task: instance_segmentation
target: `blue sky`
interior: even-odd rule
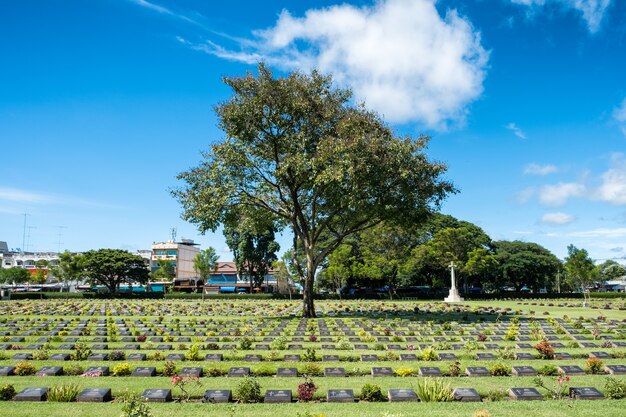
[[[231,260],[220,232],[200,236],[194,226],[180,220],[180,207],[167,191],[177,185],[176,174],[198,164],[201,152],[224,136],[217,128],[212,106],[230,97],[220,77],[245,74],[263,59],[278,73],[315,68],[332,73],[340,86],[353,88],[356,99],[379,112],[399,134],[432,136],[429,155],[450,165],[448,176],[462,192],[447,199],[442,212],[479,224],[495,239],[534,241],[564,258],[568,243],[587,249],[594,259],[626,257],[626,4],[616,0],[440,0],[318,1],[210,2],[195,0],[23,0],[0,2],[0,236],[11,247],[38,250],[114,248],[147,249],[153,241],[166,241],[173,226],[184,237],[215,247],[223,260]]]

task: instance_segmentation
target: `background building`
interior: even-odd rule
[[[197,244],[192,240],[188,239],[183,239],[179,242],[170,241],[166,242],[157,242],[153,243],[150,269],[153,273],[160,267],[159,260],[169,260],[173,262],[175,273],[175,279],[185,279],[196,278],[197,274],[194,267],[194,260],[196,256],[200,251]]]

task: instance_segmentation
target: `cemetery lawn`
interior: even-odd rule
[[[261,416],[284,417],[293,417],[311,415],[322,415],[326,417],[346,417],[350,416],[367,417],[400,416],[409,417],[419,416],[438,417],[471,417],[477,410],[486,409],[495,417],[621,417],[625,416],[626,406],[623,400],[582,401],[560,401],[504,401],[481,403],[374,403],[337,404],[321,403],[295,404],[206,404],[198,403],[176,404],[150,404],[153,417],[194,417],[204,415],[219,417],[257,417]],[[85,417],[89,416],[108,417],[120,417],[120,404],[112,403],[98,404],[76,403],[71,404],[57,403],[22,403],[0,402],[0,415],[14,417]]]
[[[291,390],[295,400],[302,377],[273,377],[278,368],[296,368],[301,375],[308,362],[281,360],[287,354],[305,355],[307,348],[315,348],[319,373],[328,368],[343,368],[348,377],[311,377],[318,388],[312,403],[270,404],[206,404],[198,401],[207,389],[235,390],[242,378],[221,376],[203,377],[188,403],[149,403],[153,416],[282,417],[422,417],[471,417],[477,410],[488,410],[492,417],[626,416],[626,400],[605,400],[487,401],[487,397],[499,391],[504,397],[508,388],[530,388],[535,386],[532,376],[444,377],[451,388],[474,388],[486,401],[481,403],[359,402],[345,404],[324,402],[329,389],[352,389],[358,399],[365,384],[377,384],[386,398],[388,389],[406,388],[415,390],[422,376],[415,376],[420,367],[437,367],[445,373],[454,360],[399,360],[399,354],[419,354],[422,349],[433,347],[436,352],[456,355],[463,371],[468,367],[492,368],[497,363],[509,368],[516,366],[575,365],[587,371],[587,357],[592,352],[607,352],[602,365],[626,365],[626,320],[625,299],[593,300],[589,308],[581,308],[581,300],[529,300],[471,301],[453,305],[422,301],[319,301],[320,319],[301,322],[299,315],[300,301],[134,301],[0,302],[0,342],[13,346],[0,351],[0,366],[15,366],[20,360],[10,358],[17,353],[35,353],[45,342],[50,354],[71,352],[70,348],[61,348],[78,328],[82,333],[77,337],[100,353],[140,353],[184,354],[192,344],[201,344],[198,359],[207,354],[223,353],[223,361],[174,361],[177,372],[184,367],[201,367],[206,372],[226,373],[230,368],[248,367],[260,383],[262,395],[266,390]],[[171,385],[171,377],[162,376],[164,359],[102,361],[93,359],[64,361],[39,358],[27,361],[37,369],[47,366],[107,366],[111,368],[122,363],[134,367],[155,367],[159,377],[110,376],[96,377],[67,376],[0,376],[0,386],[11,383],[18,392],[27,387],[45,387],[73,383],[83,388],[111,388],[114,398],[127,390],[141,394],[146,388],[171,389],[175,399],[181,392]],[[120,403],[73,403],[0,401],[0,417],[72,417],[76,416],[119,417],[122,413]],[[558,352],[567,352],[572,356],[562,360],[512,359],[516,353],[538,354],[532,346],[544,335],[559,343]],[[570,387],[594,387],[605,394],[605,375],[571,375]],[[410,370],[413,376],[371,377],[370,372],[373,367]],[[529,322],[547,333],[531,340]],[[512,341],[503,338],[510,327],[522,331]],[[280,336],[288,339],[282,348],[267,347]],[[464,342],[478,340],[481,336],[480,347],[469,350]],[[245,361],[246,354],[262,355],[262,362]],[[476,358],[476,352],[497,355],[494,360]],[[377,355],[377,361],[361,361],[361,355]],[[239,348],[243,337],[251,338],[251,346]],[[325,355],[336,355],[340,360],[319,360]],[[148,340],[133,340],[149,331]],[[139,349],[126,349],[127,344],[137,344]],[[548,398],[546,390],[538,388],[539,392]],[[609,347],[609,341],[622,344]],[[615,378],[626,382],[626,375]],[[518,321],[527,324],[518,329]],[[161,350],[160,344],[171,346]],[[308,339],[314,333],[317,340]]]

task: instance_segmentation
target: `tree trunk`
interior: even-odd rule
[[[314,281],[315,275],[316,265],[313,265],[313,260],[311,254],[307,254],[307,267],[305,280],[304,284],[303,301],[303,317],[308,318],[315,318],[316,316],[314,304]]]

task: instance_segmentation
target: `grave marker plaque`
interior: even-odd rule
[[[378,356],[373,354],[364,354],[366,355],[361,355],[361,361],[378,361]]]
[[[413,361],[417,360],[417,355],[415,354],[400,354],[399,357],[401,361]]]
[[[31,401],[35,402],[44,401],[47,399],[47,394],[49,390],[47,387],[29,388],[26,388],[20,392],[14,397],[14,401]]]
[[[205,360],[208,361],[222,361],[223,357],[223,355],[221,354],[209,354],[205,355]]]
[[[344,368],[340,368],[336,367],[338,368],[325,368],[324,371],[324,376],[327,377],[345,377],[346,375],[345,370]]]
[[[78,402],[108,402],[112,400],[111,388],[86,388],[79,394],[76,400]]]
[[[371,375],[374,377],[395,377],[395,374],[391,367],[373,367],[371,370]]]
[[[329,389],[327,393],[327,402],[346,402],[350,403],[354,402],[354,394],[352,389]]]
[[[603,394],[594,387],[571,387],[569,392],[571,397],[575,399],[596,400],[600,400],[605,398]]]
[[[467,367],[466,370],[466,374],[470,377],[481,377],[490,376],[490,374],[487,368],[483,367]]]
[[[186,368],[182,368],[178,375],[184,377],[197,377],[199,378],[203,376],[203,369],[199,367],[184,367]]]
[[[606,373],[613,375],[626,375],[626,365],[608,365],[604,368]]]
[[[529,353],[525,353],[523,352],[521,353],[516,353],[515,356],[516,360],[534,360],[536,359],[535,356]]]
[[[585,375],[585,371],[583,369],[576,365],[572,365],[568,366],[564,365],[563,366],[559,366],[557,369],[561,372],[568,376],[575,375]]]
[[[50,356],[49,360],[54,360],[67,361],[71,359],[71,355],[66,353],[58,353]]]
[[[15,366],[0,366],[0,376],[8,376],[15,375]]]
[[[168,402],[172,400],[171,389],[146,389],[141,396],[146,399],[147,402]]]
[[[38,376],[58,376],[63,375],[63,368],[58,366],[46,366],[37,371],[35,375]]]
[[[228,376],[231,377],[243,377],[248,376],[250,372],[250,368],[244,367],[238,367],[234,368],[230,368],[228,372]]]
[[[292,390],[266,390],[264,400],[265,403],[292,403]]]
[[[535,400],[542,400],[545,398],[534,388],[510,388],[509,391],[509,396],[511,399],[528,401]]]
[[[419,367],[419,375],[426,377],[438,377],[442,376],[442,374],[440,368],[436,367]]]
[[[337,355],[323,355],[322,358],[323,361],[339,361],[339,356]]]
[[[297,377],[297,368],[278,368],[277,371],[276,376],[279,377]]]
[[[287,354],[289,355],[284,355],[284,361],[299,362],[301,359],[301,355],[297,354]]]
[[[515,376],[534,376],[538,375],[537,370],[530,366],[513,366],[512,369],[512,375]]]
[[[94,367],[89,367],[86,371],[85,373],[89,373],[94,374],[98,373],[102,376],[109,376],[110,374],[110,370],[108,366],[98,366]]]
[[[154,367],[137,367],[132,371],[131,376],[136,377],[152,377],[156,376],[156,368]]]
[[[415,392],[411,389],[390,389],[388,392],[388,398],[390,402],[404,402],[419,401],[419,400]]]
[[[456,401],[467,402],[480,402],[481,398],[475,389],[471,388],[456,388],[453,392],[453,397]]]

